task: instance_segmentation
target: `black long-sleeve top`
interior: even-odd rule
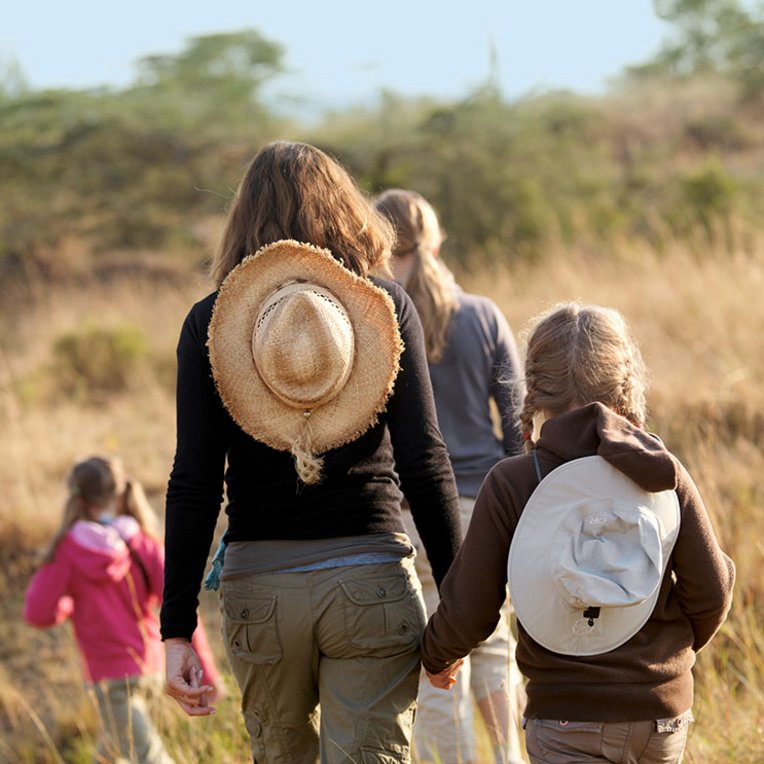
[[[446,574],[461,541],[456,487],[447,452],[437,424],[421,326],[411,299],[394,282],[371,279],[392,296],[404,344],[399,373],[386,408],[375,425],[356,441],[324,453],[323,481],[313,486],[299,482],[291,453],[274,450],[250,437],[233,421],[223,405],[214,384],[207,347],[207,331],[217,293],[213,293],[193,306],[183,325],[178,345],[177,414],[177,447],[166,499],[165,557],[165,584],[161,617],[162,638],[190,637],[195,628],[199,589],[226,486],[229,541],[332,538],[390,532],[404,532],[400,514],[402,494],[407,499],[438,584]]]

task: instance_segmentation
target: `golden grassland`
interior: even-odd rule
[[[0,319],[0,584],[2,611],[0,625],[0,762],[89,762],[96,728],[94,707],[82,685],[76,651],[68,625],[42,633],[21,623],[22,594],[35,563],[35,554],[59,521],[64,476],[74,459],[97,451],[120,454],[133,476],[143,482],[156,508],[160,508],[174,448],[173,352],[180,324],[191,303],[211,289],[205,278],[180,272],[172,279],[138,272],[100,282],[82,280],[60,285],[36,285],[5,300]],[[686,464],[703,493],[723,547],[736,560],[738,575],[735,603],[727,625],[697,663],[696,723],[685,760],[691,764],[752,764],[764,760],[764,550],[762,512],[764,492],[764,243],[746,254],[696,252],[677,246],[660,254],[624,245],[616,253],[556,250],[537,263],[520,263],[511,270],[460,274],[463,287],[495,298],[519,336],[530,317],[564,299],[579,299],[619,308],[628,318],[651,370],[650,424]],[[133,357],[124,386],[105,392],[73,384],[55,349],[60,338],[89,326],[133,328],[146,342]],[[215,718],[188,721],[166,701],[157,702],[157,719],[178,762],[244,762],[248,758],[246,736],[237,711],[237,692],[232,688]],[[222,666],[226,664],[219,641],[214,638],[218,622],[214,597],[204,594],[202,609]]]

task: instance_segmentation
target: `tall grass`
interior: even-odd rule
[[[660,255],[647,249],[623,246],[616,252],[554,252],[538,265],[521,264],[510,274],[461,274],[462,286],[494,297],[520,336],[528,329],[530,318],[562,300],[579,300],[615,307],[625,314],[642,348],[651,376],[649,425],[684,462],[700,489],[724,550],[733,557],[737,567],[735,598],[730,617],[719,635],[699,657],[695,673],[696,685],[695,724],[692,730],[686,760],[692,764],[720,763],[751,764],[764,761],[764,512],[764,299],[764,245],[740,254],[694,252],[678,246]]]
[[[74,459],[92,452],[120,453],[130,471],[145,484],[155,506],[160,508],[174,447],[173,353],[180,325],[188,307],[211,287],[198,277],[158,284],[136,275],[104,285],[93,282],[35,291],[18,308],[0,315],[0,497],[0,586],[3,606],[0,630],[0,762],[87,762],[95,735],[95,713],[80,678],[76,650],[68,627],[41,633],[20,623],[21,595],[34,565],[34,555],[59,520],[63,477]],[[614,252],[551,251],[538,263],[519,263],[510,271],[460,273],[459,280],[466,289],[490,295],[503,309],[518,334],[531,317],[561,300],[578,299],[619,308],[628,318],[651,370],[650,425],[685,463],[701,489],[723,547],[736,560],[738,575],[733,612],[718,638],[700,655],[696,671],[696,718],[686,759],[691,764],[752,764],[764,760],[764,612],[764,540],[761,508],[764,500],[764,247],[751,247],[749,254],[696,252],[677,246],[659,254],[624,244]],[[59,339],[94,324],[109,327],[131,325],[147,340],[131,382],[108,394],[73,398],[56,380],[56,349]],[[157,717],[177,762],[235,762],[248,760],[248,746],[233,689],[214,719],[186,720],[167,701],[159,704]],[[213,598],[203,596],[203,612],[221,665],[225,665],[219,640],[213,637],[219,621]]]

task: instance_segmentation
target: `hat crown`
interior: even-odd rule
[[[276,289],[264,303],[256,320],[252,337],[252,353],[257,370],[272,393],[289,406],[309,410],[319,406],[334,398],[346,384],[352,370],[355,352],[353,327],[344,307],[329,290],[311,283],[292,283]]]
[[[573,607],[628,607],[645,601],[660,583],[663,572],[659,521],[652,512],[631,502],[608,498],[604,500],[585,501],[577,511],[571,511],[558,530],[559,539],[552,542],[552,548],[560,550],[552,572],[553,577],[561,587],[564,599]]]

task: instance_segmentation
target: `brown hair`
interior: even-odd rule
[[[377,196],[375,207],[392,222],[396,233],[396,243],[392,253],[394,257],[414,256],[412,267],[401,283],[414,302],[424,329],[426,350],[428,361],[436,363],[441,360],[446,344],[447,334],[452,315],[458,309],[453,273],[435,256],[443,237],[435,210],[418,192],[400,189],[390,189]]]
[[[242,179],[229,209],[224,229],[211,266],[211,273],[218,286],[242,259],[270,243],[283,239],[292,239],[327,249],[350,270],[363,277],[373,269],[389,275],[387,265],[394,236],[389,223],[376,212],[346,170],[327,154],[308,144],[278,141],[267,145],[257,153]]]
[[[116,514],[132,516],[145,532],[153,534],[156,530],[156,518],[140,484],[126,476],[121,460],[114,457],[94,456],[75,463],[67,478],[68,495],[64,505],[63,520],[43,555],[43,562],[51,562],[55,554],[56,548],[68,530],[79,520],[93,520],[98,512],[104,510],[114,502]]]
[[[646,413],[645,393],[646,387],[646,371],[641,354],[624,318],[618,311],[593,305],[582,305],[570,302],[559,305],[537,318],[527,342],[525,373],[526,394],[519,418],[527,448],[532,448],[533,418],[537,412],[548,412],[552,415],[560,414],[572,407],[599,401],[638,426],[644,425]]]

